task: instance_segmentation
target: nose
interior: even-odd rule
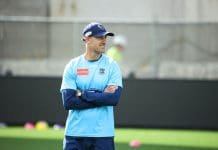
[[[106,43],[106,36],[103,40],[104,43]]]

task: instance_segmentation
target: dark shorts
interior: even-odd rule
[[[114,137],[79,137],[65,136],[63,149],[66,150],[115,150],[114,143]]]

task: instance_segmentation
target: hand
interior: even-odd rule
[[[118,86],[112,85],[107,86],[104,90],[104,92],[109,93],[114,93],[117,88],[118,90]]]

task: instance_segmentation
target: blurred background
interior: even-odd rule
[[[211,130],[218,135],[217,102],[218,98],[218,0],[139,0],[135,1],[125,0],[39,0],[0,0],[0,96],[0,125],[23,125],[27,122],[35,123],[40,120],[45,120],[50,125],[57,123],[64,125],[67,113],[62,106],[61,97],[59,91],[62,73],[67,62],[74,57],[84,53],[84,44],[81,39],[83,26],[94,21],[101,22],[110,31],[116,34],[125,36],[127,40],[126,48],[123,52],[123,59],[119,63],[123,73],[124,91],[119,105],[115,110],[116,127],[122,127],[150,129],[178,129]],[[108,38],[107,50],[113,43],[113,38]],[[218,150],[218,145],[209,144],[204,147],[211,147]],[[213,143],[218,143],[218,136],[213,139]],[[4,132],[0,130],[0,137],[3,136]],[[0,145],[4,143],[4,140],[0,140]],[[196,139],[195,144],[200,143]],[[164,149],[162,146],[156,149]]]
[[[121,0],[117,1],[113,0],[94,0],[90,1],[84,0],[40,0],[36,1],[30,0],[0,0],[0,74],[4,75],[9,72],[16,76],[61,76],[65,65],[70,59],[84,52],[83,42],[81,40],[81,32],[85,25],[91,21],[97,21],[103,23],[109,30],[127,37],[128,41],[128,46],[121,64],[124,77],[128,77],[131,72],[135,73],[136,78],[164,78],[187,79],[218,79],[218,62],[217,23],[218,17],[217,12],[218,4],[217,0],[167,0],[163,1],[157,0],[149,0],[127,1]],[[108,45],[110,47],[110,38]],[[36,72],[35,67],[38,68]]]

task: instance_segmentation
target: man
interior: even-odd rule
[[[83,41],[84,41],[86,50],[84,54],[70,61],[66,66],[63,75],[61,89],[63,104],[65,109],[69,110],[66,124],[64,144],[64,150],[114,150],[114,125],[113,106],[116,106],[121,95],[122,87],[122,77],[121,72],[116,62],[111,59],[104,54],[107,36],[113,36],[114,34],[106,31],[106,30],[102,24],[94,22],[87,25],[83,31]]]
[[[127,43],[126,39],[125,37],[121,35],[118,35],[114,37],[113,42],[113,46],[109,49],[108,50],[106,53],[109,57],[118,62],[122,61],[122,54],[126,47]]]

